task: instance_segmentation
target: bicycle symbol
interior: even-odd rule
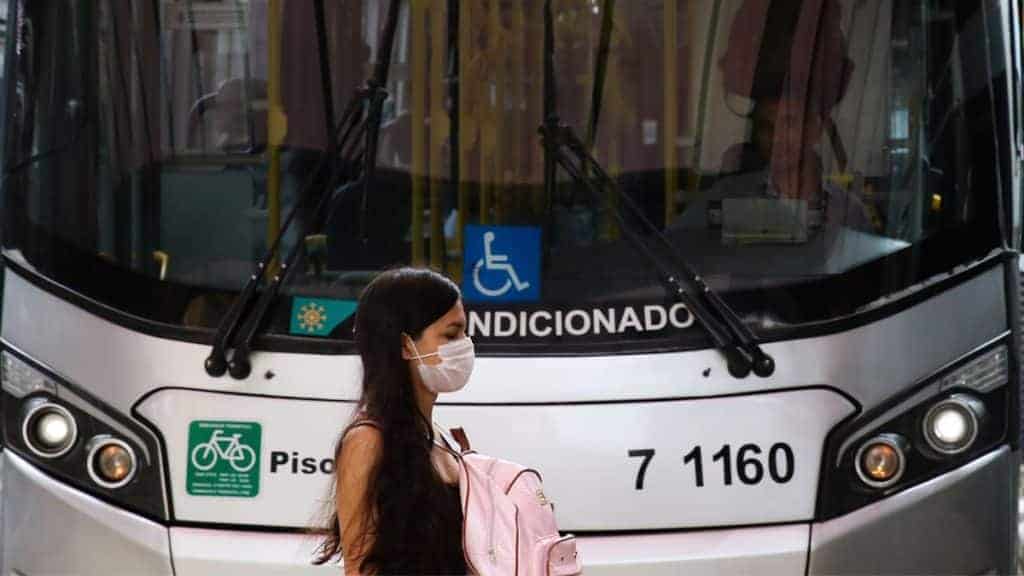
[[[475,288],[483,295],[491,297],[499,297],[505,294],[513,287],[520,292],[529,288],[531,283],[520,280],[515,268],[510,262],[507,254],[493,254],[491,245],[495,239],[495,234],[490,231],[484,233],[483,239],[484,243],[484,256],[475,263],[473,270],[473,279]],[[499,271],[508,274],[500,288],[493,289],[486,287],[480,278],[480,271],[485,268],[489,271]]]
[[[243,473],[252,469],[256,463],[256,454],[252,448],[240,442],[241,434],[234,434],[230,436],[222,436],[223,430],[217,429],[211,435],[209,441],[196,445],[191,452],[191,464],[200,471],[207,471],[215,467],[221,459],[227,460],[229,464],[236,472]]]

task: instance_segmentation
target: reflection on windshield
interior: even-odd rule
[[[983,2],[942,0],[695,0],[690,2],[554,0],[558,116],[588,140],[595,157],[620,187],[717,289],[729,292],[743,315],[786,323],[829,319],[996,247],[998,175],[1005,162],[1003,41],[984,19],[998,12]],[[48,275],[123,309],[176,324],[215,325],[297,199],[298,190],[328,149],[328,109],[340,110],[371,73],[388,3],[376,0],[325,3],[323,37],[319,37],[313,2],[89,1],[90,10],[70,10],[71,0],[18,3],[18,42],[9,73],[15,118],[6,131],[7,195],[7,246]],[[563,174],[545,186],[544,153],[537,130],[544,118],[542,1],[403,2],[380,138],[378,175],[368,204],[356,195],[342,198],[325,219],[303,211],[309,235],[287,234],[283,249],[301,245],[305,255],[286,297],[352,299],[374,271],[404,263],[434,266],[461,281],[470,307],[540,309],[589,302],[597,306],[661,301],[664,296],[656,275],[632,252],[611,212],[615,197],[595,198]],[[98,260],[164,296],[130,297],[76,271],[81,260]],[[315,57],[321,39],[328,55],[330,91],[325,89]],[[286,303],[274,328],[285,332],[292,314]],[[273,168],[273,150],[280,151],[280,170]]]

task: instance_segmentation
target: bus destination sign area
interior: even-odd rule
[[[534,341],[545,342],[565,340],[595,341],[620,339],[624,336],[635,338],[652,338],[665,337],[674,331],[691,329],[695,320],[690,310],[682,303],[636,303],[619,303],[593,307],[545,305],[541,306],[489,307],[474,305],[467,305],[468,334],[477,340],[502,342],[517,341]]]

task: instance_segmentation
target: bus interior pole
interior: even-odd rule
[[[678,153],[676,140],[678,129],[678,68],[677,63],[678,41],[678,8],[677,0],[666,0],[662,3],[664,7],[663,24],[663,116],[662,143],[664,159],[664,226],[668,226],[676,214],[676,193],[678,189]]]
[[[428,136],[427,121],[427,70],[428,62],[427,39],[427,17],[429,10],[428,2],[413,2],[409,6],[409,27],[411,38],[411,50],[408,56],[411,73],[409,87],[410,94],[411,182],[411,212],[410,216],[411,240],[411,261],[414,266],[422,266],[424,259],[424,217],[426,210],[424,203],[425,190],[429,185],[427,162],[427,144],[425,140]],[[431,209],[432,220],[435,210]],[[433,230],[430,238],[433,242]]]
[[[705,125],[705,120],[709,103],[709,97],[713,67],[713,55],[715,48],[715,41],[718,36],[718,27],[721,16],[722,0],[714,0],[712,7],[712,13],[703,52],[700,91],[698,100],[697,117],[691,162],[691,168],[688,186],[688,197],[695,197],[701,185],[701,173],[703,144]]]
[[[395,38],[401,6],[401,0],[391,0],[388,8],[383,36],[373,74],[367,86],[368,96],[368,107],[367,111],[362,190],[360,216],[360,238],[363,250],[367,249],[369,240],[367,222],[370,192],[376,174],[378,141],[384,103],[388,97],[386,86],[388,80]]]
[[[319,66],[322,105],[324,117],[325,156],[328,175],[332,174],[337,160],[337,139],[335,135],[337,122],[334,104],[334,94],[331,67],[331,55],[328,43],[328,33],[324,0],[315,0],[313,4],[317,46],[317,59]],[[319,233],[309,234],[303,240],[307,255],[318,275],[326,266],[326,251],[327,237],[322,231],[327,221],[312,222],[312,228]],[[322,195],[331,191],[318,187]],[[311,213],[308,218],[316,218]]]
[[[604,91],[607,75],[611,36],[613,29],[615,5],[615,0],[605,0],[601,9],[602,17],[598,51],[595,62],[590,108],[585,143],[586,149],[592,154],[596,154],[595,148],[603,100]]]
[[[470,84],[468,80],[469,72],[470,49],[472,45],[473,31],[471,27],[471,13],[474,3],[452,0],[455,8],[449,14],[455,20],[449,24],[449,34],[455,36],[453,55],[455,63],[449,65],[457,73],[457,81],[452,88],[455,95],[453,114],[453,148],[456,152],[452,168],[452,178],[457,190],[458,218],[456,232],[455,277],[461,280],[462,272],[458,265],[462,260],[465,247],[464,229],[468,220],[470,185],[470,173],[471,139],[462,133],[471,126],[466,112],[468,108]]]
[[[593,152],[596,141],[603,101],[604,89],[606,81],[610,51],[611,36],[613,31],[615,4],[615,0],[605,0],[602,9],[602,19],[598,51],[596,59],[590,110],[585,143],[589,152]]]
[[[252,107],[252,100],[251,87],[252,83],[250,50],[251,46],[248,22],[246,18],[248,6],[240,0],[235,0],[235,11],[237,15],[237,24],[241,34],[244,34],[245,42],[242,58],[243,85],[242,90],[242,97],[243,113],[246,120],[247,144],[251,152],[256,146],[256,136],[254,118]]]
[[[506,177],[506,148],[505,143],[509,135],[506,131],[505,120],[505,112],[507,85],[508,50],[507,33],[504,24],[503,11],[506,3],[499,0],[491,0],[489,17],[490,41],[489,51],[492,55],[494,65],[491,68],[492,77],[490,84],[495,87],[493,101],[489,97],[490,110],[487,123],[489,135],[490,158],[488,164],[491,173],[489,201],[492,211],[491,220],[496,226],[504,223],[504,202]]]
[[[432,0],[429,16],[430,20],[431,45],[429,67],[430,74],[429,87],[430,94],[429,113],[430,118],[429,139],[430,145],[428,159],[430,218],[429,262],[432,269],[442,270],[445,237],[443,231],[445,214],[443,201],[444,181],[443,163],[446,134],[449,130],[445,108],[445,62],[448,41],[446,29],[448,17],[445,11],[447,2],[443,0]]]
[[[327,33],[324,0],[314,0],[316,36],[318,51],[318,59],[325,124],[325,143],[329,157],[333,157],[336,140],[334,133],[334,128],[337,124],[333,99],[333,86],[330,65],[329,47],[327,43]]]
[[[156,43],[159,59],[161,87],[165,94],[171,94],[171,83],[169,77],[169,69],[164,41],[162,33],[162,26],[159,0],[151,0],[151,10],[154,20],[152,24],[156,38]],[[176,153],[177,147],[175,132],[174,106],[166,103],[165,109],[169,149]]]
[[[557,110],[557,90],[555,73],[554,50],[554,21],[552,0],[545,0],[543,8],[544,12],[543,65],[543,123],[542,133],[552,133],[558,129],[560,122]],[[548,207],[552,205],[556,192],[557,162],[554,147],[550,146],[544,146],[544,178],[545,202]],[[549,221],[549,227],[553,224]]]
[[[468,84],[474,88],[477,114],[475,119],[478,132],[479,153],[476,159],[478,167],[476,181],[478,185],[477,195],[479,210],[479,221],[481,225],[494,224],[490,222],[491,210],[491,194],[493,183],[491,176],[492,161],[494,154],[494,141],[496,137],[493,130],[493,108],[490,97],[492,67],[496,65],[494,42],[494,31],[488,28],[491,24],[487,4],[493,4],[493,0],[489,2],[479,2],[472,12],[476,25],[484,30],[482,45],[475,45],[474,49],[479,51],[481,58],[487,65],[475,68],[472,76],[468,77]]]
[[[193,87],[196,93],[194,97],[197,102],[204,102],[202,99],[205,95],[200,56],[199,36],[196,27],[196,17],[192,0],[186,0],[186,8],[190,37],[190,51]],[[199,122],[199,139],[201,151],[206,152],[206,127],[204,109],[205,104],[200,104],[200,108],[197,110]],[[269,0],[273,3],[277,0]]]
[[[267,10],[268,55],[267,72],[268,108],[268,149],[267,206],[268,217],[267,226],[267,245],[272,245],[278,236],[281,226],[281,151],[286,131],[286,117],[283,109],[281,83],[282,41],[281,21],[283,0],[269,0]],[[276,258],[269,263],[268,268],[273,275],[278,265]]]

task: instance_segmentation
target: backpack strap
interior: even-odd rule
[[[432,426],[434,434],[434,444],[440,447],[456,456],[460,455],[453,440],[449,438],[444,429],[435,423]]]
[[[465,453],[471,451],[471,446],[467,435],[462,427],[450,428],[450,432],[452,436],[458,444],[462,452]]]

